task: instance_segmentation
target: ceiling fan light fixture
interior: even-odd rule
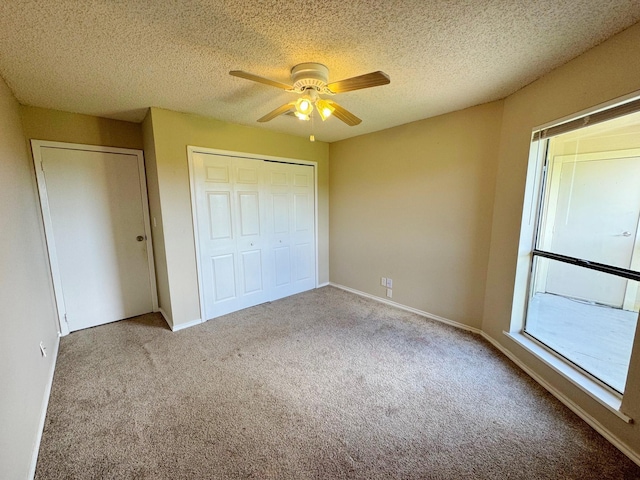
[[[321,118],[324,122],[335,110],[335,109],[328,100],[321,99],[316,100],[316,107]]]
[[[305,96],[298,98],[295,105],[296,114],[300,114],[304,116],[309,116],[313,110],[313,105],[310,99]]]
[[[300,113],[299,111],[295,111],[294,113],[297,118],[303,121],[308,121],[310,120],[310,116],[307,114]]]

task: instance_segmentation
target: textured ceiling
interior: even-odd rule
[[[219,119],[304,136],[313,132],[318,140],[335,141],[502,98],[640,20],[639,0],[431,0],[322,0],[192,0],[81,0],[29,1],[3,0],[0,4],[0,73],[22,104],[140,122],[149,106],[203,115]],[[349,127],[333,117],[326,121],[302,122],[291,116],[282,116],[265,124],[256,123],[256,119],[293,98],[291,93],[228,75],[229,70],[242,70],[288,83],[291,66],[310,61],[323,63],[330,68],[330,82],[382,69],[392,78],[389,85],[337,95],[332,98],[364,120],[359,126]]]

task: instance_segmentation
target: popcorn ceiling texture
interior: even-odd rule
[[[640,3],[636,0],[493,0],[408,1],[354,0],[233,0],[167,1],[145,0],[67,0],[33,1],[4,0],[0,5],[0,73],[22,104],[139,122],[150,105],[303,136],[313,132],[318,140],[335,141],[503,98],[640,20]],[[255,120],[294,97],[290,93],[227,75],[230,70],[242,70],[288,83],[291,66],[310,61],[323,63],[330,68],[330,82],[380,69],[391,76],[391,85],[337,95],[334,99],[364,120],[359,126],[349,127],[336,119],[306,123],[285,115],[263,125]]]

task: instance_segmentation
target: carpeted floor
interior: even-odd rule
[[[39,479],[355,479],[640,479],[639,468],[480,337],[331,287],[327,287],[235,313],[173,334],[158,315],[152,314],[74,333],[62,339],[35,478]]]

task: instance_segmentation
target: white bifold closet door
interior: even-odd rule
[[[196,213],[196,236],[199,254],[199,274],[205,319],[210,319],[235,311],[314,288],[316,283],[316,271],[314,170],[312,166],[291,164],[203,153],[193,153],[193,179]]]

